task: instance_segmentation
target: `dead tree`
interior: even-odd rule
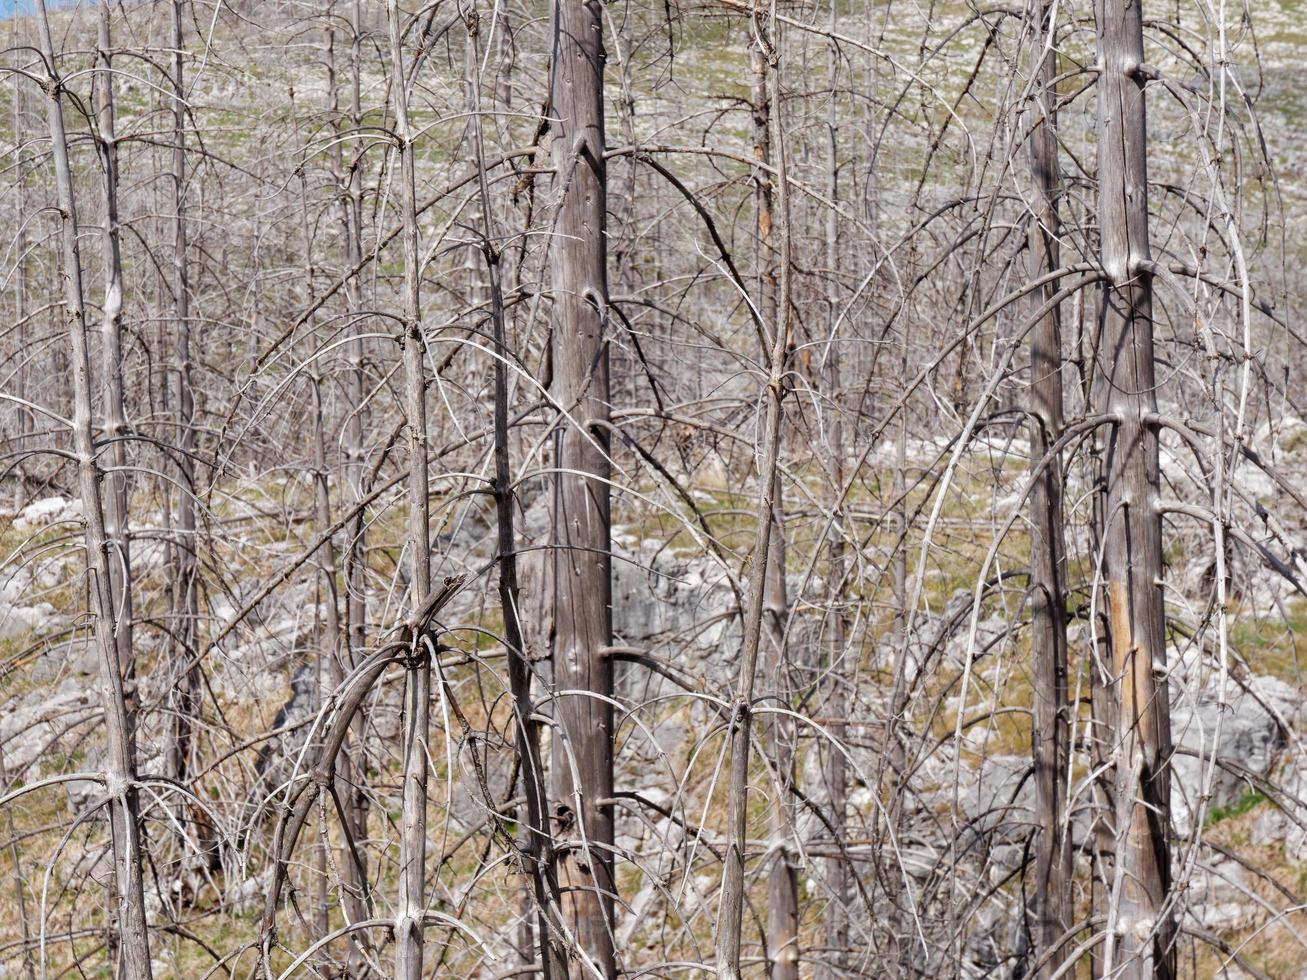
[[[117,612],[112,591],[111,546],[105,527],[101,485],[103,477],[94,441],[88,334],[77,229],[77,210],[63,114],[64,82],[58,70],[45,3],[37,0],[37,22],[46,75],[45,90],[61,232],[64,307],[73,392],[73,442],[85,528],[85,545],[94,641],[97,649],[107,746],[104,786],[112,836],[118,975],[133,980],[148,980],[152,976],[148,926],[143,889],[141,839],[138,814],[138,790],[133,724],[125,678],[130,665],[122,661],[116,637]]]
[[[423,608],[430,590],[430,542],[428,440],[424,372],[425,340],[421,322],[419,229],[417,213],[413,134],[409,122],[401,14],[396,0],[389,0],[387,7],[390,48],[390,84],[403,232],[403,351],[408,467],[408,529],[406,545],[410,564],[410,600],[415,613]],[[401,980],[418,980],[423,974],[429,719],[431,686],[431,651],[425,638],[415,637],[406,668],[403,729],[403,779],[398,900],[395,912],[395,976]]]
[[[347,543],[342,550],[345,589],[343,637],[331,640],[330,648],[334,661],[331,677],[334,684],[365,655],[366,600],[364,515],[361,511],[348,525]],[[357,267],[361,254],[361,206],[357,154],[346,172],[342,147],[345,143],[339,105],[339,84],[335,64],[335,29],[328,27],[325,48],[328,90],[334,133],[330,161],[345,242],[344,256],[348,269]],[[353,502],[364,497],[363,430],[363,346],[357,325],[352,325],[348,350],[351,363],[346,379],[347,416],[344,426],[345,484]],[[343,804],[343,831],[356,842],[367,838],[368,799],[364,781],[366,766],[362,718],[357,720],[350,749],[342,755],[336,790]],[[351,922],[370,918],[370,899],[365,850],[353,847],[350,860],[341,860],[343,904]],[[359,126],[360,104],[358,31],[359,1],[351,3],[350,118],[355,132]],[[360,971],[368,948],[369,933],[361,931],[351,936],[350,967]],[[344,288],[346,316],[357,317],[361,308],[357,278],[351,275]],[[315,451],[319,454],[320,494],[327,499],[322,440],[316,440]],[[329,581],[334,591],[336,559],[324,544],[324,571],[331,569]],[[318,500],[319,519],[326,527],[332,517],[328,499]],[[333,639],[341,624],[328,626]]]
[[[98,28],[95,84],[98,133],[96,145],[99,152],[104,192],[104,222],[101,236],[104,274],[101,337],[104,432],[108,445],[109,470],[105,475],[105,530],[114,552],[110,566],[112,595],[119,617],[115,636],[120,660],[127,672],[124,679],[130,711],[135,710],[132,628],[132,580],[128,520],[129,497],[126,448],[127,428],[124,403],[122,337],[123,282],[118,209],[118,153],[115,126],[110,0],[102,0],[98,10]]]
[[[769,567],[779,556],[772,548],[786,389],[786,364],[791,338],[790,249],[786,150],[778,113],[772,113],[770,123],[777,137],[769,141],[776,149],[775,181],[779,283],[776,315],[771,323],[763,323],[768,372],[763,389],[765,410],[759,474],[760,488],[755,514],[757,524],[743,601],[744,622],[740,661],[729,733],[728,813],[726,846],[719,899],[715,956],[718,975],[729,980],[739,980],[741,965],[742,923],[745,900],[744,867],[747,834],[748,784],[755,693],[765,615],[769,601]],[[755,39],[764,58],[768,59],[765,81],[768,101],[774,106],[779,104],[779,75],[776,69],[777,37],[773,18],[766,33],[759,29]],[[780,907],[775,921],[789,929],[785,909]],[[769,909],[776,897],[769,877]]]
[[[1109,733],[1114,757],[1114,856],[1104,938],[1103,967],[1108,974],[1120,978],[1171,977],[1175,975],[1174,925],[1167,904],[1169,889],[1170,730],[1162,572],[1161,516],[1158,507],[1159,471],[1147,185],[1145,84],[1150,72],[1143,56],[1142,10],[1140,0],[1099,0],[1096,6],[1100,72],[1098,82],[1098,204],[1101,262],[1106,281],[1101,295],[1093,392],[1099,411],[1113,418],[1102,464],[1101,500],[1098,509],[1106,597],[1108,662],[1102,665],[1117,730]]]
[[[168,774],[183,781],[189,772],[193,723],[198,714],[200,680],[197,653],[198,603],[197,519],[194,451],[195,447],[193,369],[186,203],[187,177],[185,65],[183,0],[173,0],[171,7],[172,69],[171,73],[172,151],[171,165],[172,209],[172,270],[171,282],[175,335],[174,366],[176,381],[174,420],[177,443],[172,453],[178,478],[174,554],[176,565],[172,586],[172,661],[179,673],[171,693],[173,730],[168,748]]]
[[[798,980],[799,955],[797,878],[788,841],[791,833],[784,805],[794,783],[793,724],[779,715],[769,714],[763,721],[764,744],[778,775],[778,784],[771,796],[769,819],[772,852],[769,858],[766,945],[769,974],[772,980]],[[751,47],[753,156],[758,165],[754,174],[757,263],[757,305],[765,330],[777,331],[778,254],[774,237],[774,190],[772,180],[772,116],[780,107],[771,100],[770,46],[760,31]],[[788,701],[788,656],[787,633],[789,607],[785,574],[786,550],[783,488],[778,467],[774,478],[764,593],[764,647],[760,658],[765,681],[783,701]]]
[[[571,975],[615,977],[613,839],[613,694],[610,534],[609,378],[605,144],[603,10],[598,0],[555,0],[553,11],[550,90],[553,178],[557,201],[556,234],[551,243],[553,401],[560,413],[554,438],[555,477],[552,500],[554,609],[553,682],[560,694],[554,701],[555,734],[551,758],[557,871],[564,919],[577,941]]]
[[[29,291],[28,284],[28,236],[26,219],[27,205],[27,172],[28,164],[22,117],[26,79],[16,71],[12,76],[11,105],[15,147],[13,168],[16,213],[14,250],[15,260],[12,282],[15,323],[15,342],[18,355],[13,374],[13,393],[17,400],[14,448],[21,450],[31,450],[27,436],[34,430],[35,417],[29,405],[27,338],[30,331],[28,320]],[[19,477],[16,487],[15,502],[22,501],[29,466],[24,458],[17,466]],[[14,27],[14,44],[16,48],[23,43],[25,33],[19,26],[23,18],[11,17]]]
[[[835,849],[841,848],[846,835],[847,805],[847,767],[842,748],[848,729],[846,624],[843,606],[847,562],[841,501],[835,500],[834,525],[828,547],[826,635],[828,692],[825,701],[829,732],[837,744],[826,746],[823,774],[828,799],[831,841]],[[834,206],[826,210],[824,258],[827,269],[827,326],[830,342],[824,353],[827,363],[828,404],[831,414],[829,436],[831,485],[841,494],[845,478],[845,443],[841,396],[841,353],[836,337],[840,314],[840,286],[834,274],[840,263],[839,216]],[[826,959],[815,974],[822,980],[834,980],[844,973],[849,936],[850,867],[845,855],[839,852],[823,861],[829,898],[822,928]],[[827,48],[829,97],[826,120],[827,178],[826,195],[833,206],[840,198],[837,96],[839,77],[839,52],[833,36],[838,24],[835,4],[831,4],[829,26],[832,37]]]
[[[508,657],[509,684],[514,704],[514,745],[525,798],[525,825],[519,833],[521,860],[536,908],[537,945],[544,980],[567,977],[568,971],[562,944],[556,938],[551,920],[560,908],[559,886],[555,875],[548,803],[537,716],[532,691],[532,668],[522,630],[514,512],[515,496],[511,477],[507,323],[501,277],[501,251],[498,245],[487,169],[479,81],[480,20],[474,9],[467,19],[468,37],[466,63],[469,114],[472,121],[473,149],[477,167],[482,239],[481,250],[486,269],[494,355],[494,482],[499,598]],[[522,952],[534,960],[530,946]]]
[[[1061,966],[1060,946],[1071,923],[1072,853],[1065,825],[1066,783],[1069,764],[1067,684],[1067,643],[1061,463],[1059,453],[1048,458],[1063,429],[1063,404],[1061,319],[1058,306],[1050,302],[1059,286],[1052,278],[1030,294],[1026,302],[1035,321],[1030,338],[1029,406],[1033,483],[1030,494],[1031,615],[1033,698],[1032,745],[1038,831],[1035,846],[1035,879],[1032,885],[1034,949],[1037,957],[1047,953],[1039,975],[1050,977]],[[1031,5],[1032,92],[1025,122],[1030,175],[1030,211],[1026,241],[1028,275],[1033,281],[1049,277],[1060,265],[1058,200],[1061,194],[1056,125],[1056,93],[1057,55],[1054,46],[1054,6],[1041,0]]]

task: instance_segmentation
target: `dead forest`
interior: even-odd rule
[[[1307,621],[1307,331],[1296,313],[1307,295],[1307,5],[1300,0],[610,0],[0,0],[0,976],[19,978],[709,978],[1307,979],[1307,686],[1296,640]]]

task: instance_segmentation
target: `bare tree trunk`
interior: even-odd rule
[[[507,326],[500,274],[501,253],[497,243],[484,150],[485,146],[478,79],[479,21],[475,14],[469,17],[466,67],[469,107],[477,168],[482,228],[482,247],[489,289],[494,350],[494,494],[496,511],[500,606],[503,617],[510,686],[514,704],[515,747],[525,795],[525,824],[519,835],[523,868],[531,883],[542,975],[547,980],[568,976],[565,949],[553,934],[550,917],[560,909],[559,887],[555,874],[543,761],[540,754],[540,737],[531,690],[532,673],[521,626],[510,448]],[[523,952],[535,959],[529,948]]]
[[[608,650],[612,641],[610,557],[609,356],[606,330],[608,315],[602,5],[596,0],[554,0],[551,62],[552,152],[555,186],[560,194],[556,237],[551,243],[551,276],[555,301],[552,334],[553,398],[562,413],[555,436],[554,533],[554,684],[557,690],[580,692],[556,698],[552,768],[557,870],[564,920],[577,939],[576,957],[585,957],[602,977],[615,977],[613,838],[613,674]],[[571,975],[594,974],[573,961]]]
[[[110,591],[117,611],[116,640],[130,712],[135,712],[135,685],[132,634],[133,599],[130,551],[126,441],[127,431],[123,392],[122,333],[123,284],[118,215],[118,160],[114,116],[114,92],[110,28],[111,0],[102,0],[99,9],[95,85],[97,102],[98,148],[103,172],[105,213],[102,242],[105,284],[102,311],[103,406],[110,467],[105,476],[106,489],[105,510],[106,533],[112,550]]]
[[[184,780],[189,770],[193,721],[198,715],[199,677],[196,640],[198,621],[197,513],[195,499],[194,412],[186,208],[186,115],[183,34],[183,0],[172,0],[172,83],[171,101],[173,117],[172,171],[173,209],[172,293],[175,325],[176,410],[175,417],[177,445],[174,456],[178,477],[175,547],[176,568],[172,611],[173,663],[181,668],[175,687],[168,771],[173,778]]]
[[[350,407],[344,434],[350,492],[357,503],[367,494],[364,434],[365,394],[364,345],[360,335],[366,331],[366,321],[362,318],[363,300],[357,276],[351,276],[346,285],[347,312],[358,319],[352,326],[348,349],[351,368],[347,374],[346,387]],[[360,509],[350,524],[345,559],[349,663],[352,668],[363,658],[367,642],[367,591],[366,512]],[[360,268],[363,252],[362,151],[356,143],[353,150],[342,201],[348,268]],[[345,805],[356,840],[365,841],[368,833],[369,798],[366,788],[367,759],[366,744],[366,721],[361,714],[356,718],[354,741],[356,756],[348,761],[355,779],[346,796]],[[362,0],[352,0],[349,90],[351,131],[357,135],[362,129],[361,84]],[[363,906],[370,909],[365,848],[357,851],[359,884]],[[338,156],[335,165],[339,174],[343,162]],[[359,942],[368,943],[367,933],[362,933]],[[340,154],[341,142],[336,142],[336,153]]]
[[[788,846],[790,829],[784,806],[794,780],[793,727],[789,721],[769,713],[763,723],[765,749],[772,759],[780,780],[769,809],[772,854],[768,877],[768,925],[766,941],[769,976],[774,980],[797,980],[799,963],[797,877]],[[777,330],[777,258],[773,237],[774,215],[773,186],[768,168],[771,163],[771,117],[775,108],[771,101],[768,56],[759,38],[751,48],[753,147],[754,157],[760,165],[755,172],[756,225],[758,261],[758,301],[761,318],[770,330]],[[785,576],[785,534],[783,488],[777,468],[769,518],[773,525],[769,538],[764,594],[765,616],[765,638],[762,663],[763,676],[783,701],[789,702],[789,663],[785,632],[788,613],[788,601]],[[777,438],[783,440],[783,426]]]
[[[1145,80],[1141,0],[1099,0],[1096,6],[1100,66],[1098,101],[1099,209],[1102,266],[1108,280],[1102,293],[1094,391],[1099,410],[1115,416],[1105,462],[1101,517],[1111,663],[1109,667],[1116,714],[1115,863],[1104,950],[1106,972],[1120,979],[1175,976],[1174,923],[1165,906],[1170,887],[1169,826],[1170,719],[1167,687],[1161,527],[1158,505],[1159,473],[1147,193]]]
[[[77,233],[77,216],[63,115],[63,82],[58,72],[44,0],[38,0],[37,21],[47,75],[48,117],[60,215],[65,309],[73,390],[73,445],[78,464],[79,487],[83,510],[91,610],[94,618],[94,641],[98,650],[107,746],[105,784],[111,826],[119,960],[118,975],[129,980],[148,980],[152,974],[142,875],[141,835],[138,820],[133,718],[123,677],[128,665],[121,661],[115,633],[116,611],[113,598],[110,545],[105,529],[100,485],[103,475],[98,464],[92,425],[92,387],[88,349],[88,335]]]
[[[327,473],[323,416],[322,379],[316,368],[309,377],[313,403],[314,511],[319,533],[327,535],[317,554],[318,576],[317,599],[314,617],[317,637],[314,673],[315,712],[321,712],[331,691],[339,688],[342,678],[339,662],[340,629],[335,570],[335,550],[328,531],[331,526],[330,487]],[[314,855],[315,891],[314,937],[326,936],[330,929],[330,903],[328,873],[330,841],[324,822],[319,821],[319,836]],[[343,897],[348,921],[358,921],[348,888]],[[331,960],[329,953],[324,947],[317,958],[321,967],[329,972]],[[338,788],[347,782],[346,774],[338,772],[336,783]],[[310,295],[312,291],[312,269],[306,271]],[[348,845],[346,845],[343,866],[348,867]],[[324,685],[324,674],[330,674],[330,686]],[[351,828],[343,827],[343,832],[348,834]]]
[[[17,217],[14,242],[15,258],[13,281],[17,359],[14,377],[14,394],[19,400],[16,410],[16,428],[14,449],[30,450],[28,437],[34,429],[34,415],[25,403],[29,398],[27,339],[28,329],[27,232],[26,227],[27,205],[26,180],[27,158],[23,128],[22,112],[25,78],[15,71],[12,78],[12,112],[15,147],[14,158],[15,205]],[[16,466],[18,477],[15,494],[15,507],[22,504],[30,466],[24,457]],[[15,27],[14,48],[24,43],[23,31],[17,26],[25,19],[14,15],[11,19]]]
[[[1048,306],[1059,285],[1052,281],[1031,294],[1028,303],[1033,312],[1047,310],[1036,321],[1031,337],[1030,363],[1031,465],[1036,471],[1029,500],[1030,518],[1033,714],[1032,739],[1037,813],[1036,870],[1033,886],[1033,953],[1044,960],[1038,976],[1051,978],[1064,960],[1063,937],[1071,923],[1072,853],[1065,825],[1065,792],[1069,763],[1067,685],[1067,654],[1061,460],[1046,458],[1061,433],[1063,416],[1061,317],[1056,306]],[[1056,130],[1056,53],[1053,47],[1054,7],[1046,0],[1037,0],[1031,6],[1034,92],[1028,117],[1032,212],[1027,240],[1028,274],[1034,280],[1056,270],[1060,265],[1058,200],[1061,192]]]
[[[715,955],[718,975],[725,980],[739,980],[740,972],[744,891],[744,862],[747,833],[748,780],[752,735],[753,703],[765,611],[768,601],[768,568],[779,555],[772,548],[777,497],[787,354],[791,340],[790,253],[786,150],[782,137],[770,142],[777,148],[775,193],[779,204],[779,308],[771,324],[764,323],[772,332],[764,341],[769,344],[759,499],[756,512],[757,528],[744,598],[744,629],[729,748],[727,839],[719,901]],[[773,949],[788,941],[789,913],[780,902],[785,899],[779,881],[775,889],[769,876],[769,908],[778,913],[769,920]],[[770,24],[772,30],[756,39],[763,58],[774,57],[775,23]],[[767,75],[768,101],[778,104],[779,81],[773,62]],[[792,964],[771,961],[770,969],[789,969]],[[797,970],[797,938],[787,947],[795,952]],[[781,133],[778,120],[773,116],[770,123]],[[786,873],[794,873],[786,862]]]
[[[826,698],[827,727],[833,739],[842,746],[847,735],[847,681],[841,662],[845,655],[846,627],[842,604],[846,564],[842,523],[838,511],[842,504],[837,500],[835,522],[828,548],[826,645],[829,692]],[[840,288],[836,275],[840,267],[838,214],[834,208],[827,208],[825,235],[829,345],[826,351],[830,423],[831,483],[839,494],[844,486],[844,438],[840,389],[842,384],[840,346],[835,335],[839,317]],[[816,974],[822,980],[834,980],[844,974],[849,937],[849,866],[841,853],[824,860],[825,875],[830,898],[826,907],[823,932],[827,961]],[[829,803],[832,843],[836,849],[842,848],[846,835],[846,759],[838,747],[827,745],[824,778]],[[840,54],[833,40],[828,47],[829,100],[827,110],[827,197],[833,204],[839,200],[838,126],[836,104]],[[831,3],[829,28],[833,35],[837,25],[836,6]]]
[[[350,923],[371,917],[365,849],[360,846],[367,834],[367,796],[365,791],[364,720],[360,715],[355,725],[352,750],[341,753],[336,788],[342,810],[342,832],[349,837],[341,859],[343,905]],[[348,525],[347,543],[344,549],[345,629],[341,629],[335,582],[336,557],[333,548],[324,565],[324,582],[329,580],[334,620],[326,625],[330,643],[323,648],[332,657],[330,678],[336,686],[362,657],[365,640],[364,513],[360,512]],[[326,43],[329,100],[336,137],[332,147],[331,164],[341,207],[347,267],[356,269],[361,253],[359,226],[361,214],[357,190],[357,167],[351,167],[347,178],[344,171],[335,61],[335,29],[328,28]],[[345,479],[355,502],[364,496],[362,407],[363,393],[362,343],[355,335],[348,344],[351,366],[346,376],[347,412],[344,429]],[[317,444],[319,495],[317,503],[319,524],[325,528],[332,523],[319,403]],[[349,969],[355,973],[364,971],[370,931],[361,930],[351,933]],[[345,286],[346,315],[353,317],[361,307],[356,277],[351,276]],[[357,38],[352,48],[352,108],[357,130],[358,90]],[[315,397],[320,401],[320,381],[315,381]],[[358,325],[353,325],[350,333],[358,334]],[[357,16],[357,0],[352,7]]]
[[[363,435],[364,359],[363,342],[357,335],[363,332],[363,322],[356,322],[351,332],[355,335],[348,347],[351,366],[347,379],[350,410],[345,429],[345,442],[351,490],[357,500],[364,496],[363,480],[365,475]],[[366,589],[365,516],[361,512],[352,524],[346,561],[346,572],[349,591],[348,607],[349,643],[352,659],[358,659],[366,641]],[[333,162],[337,176],[344,184],[341,197],[348,269],[358,268],[362,259],[362,230],[361,153],[354,148],[348,174],[344,176],[341,155],[342,140],[335,143]],[[350,90],[350,120],[353,133],[357,134],[362,126],[360,61],[361,31],[361,0],[353,0],[351,7]],[[359,315],[362,304],[357,276],[350,276],[345,288],[347,311],[351,317]]]
[[[390,87],[394,117],[403,228],[404,279],[403,346],[409,465],[409,521],[407,546],[410,557],[410,596],[414,614],[420,612],[430,591],[430,556],[428,446],[424,369],[425,343],[421,324],[419,231],[417,215],[413,136],[409,124],[400,9],[396,0],[387,4],[391,61]],[[427,757],[429,733],[430,653],[423,638],[417,637],[406,674],[403,725],[404,759],[400,852],[400,877],[395,930],[395,973],[398,980],[419,980],[423,975],[425,896],[425,872],[428,777]]]

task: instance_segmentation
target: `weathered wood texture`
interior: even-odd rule
[[[1101,296],[1093,394],[1099,411],[1115,417],[1106,446],[1100,512],[1110,663],[1106,664],[1117,730],[1112,735],[1115,756],[1114,901],[1108,910],[1104,969],[1117,978],[1172,977],[1175,969],[1174,928],[1165,909],[1171,874],[1168,846],[1170,742],[1162,571],[1161,521],[1158,510],[1159,450],[1156,422],[1155,376],[1147,188],[1145,81],[1141,0],[1098,0],[1096,7],[1100,70],[1098,99],[1099,207],[1102,264],[1107,280]]]
[[[1072,853],[1065,818],[1066,778],[1069,764],[1067,684],[1067,625],[1064,584],[1063,490],[1060,453],[1048,458],[1063,426],[1062,340],[1060,310],[1049,305],[1059,286],[1052,280],[1030,294],[1026,304],[1037,318],[1031,333],[1029,402],[1033,483],[1029,501],[1031,545],[1031,644],[1033,691],[1032,745],[1038,830],[1035,846],[1035,877],[1032,889],[1033,943],[1037,957],[1045,957],[1038,976],[1051,977],[1059,968],[1066,952],[1064,935],[1071,924]],[[1056,92],[1057,56],[1053,41],[1055,9],[1045,0],[1031,2],[1032,92],[1026,119],[1030,176],[1030,212],[1027,239],[1027,269],[1032,280],[1054,273],[1060,265],[1058,202],[1062,191],[1056,127]]]
[[[551,760],[558,878],[564,917],[578,944],[570,974],[612,977],[616,972],[613,933],[613,752],[612,663],[607,651],[612,642],[610,512],[608,300],[606,269],[606,182],[603,77],[605,58],[602,5],[596,0],[556,0],[551,58],[552,158],[559,211],[550,255],[554,310],[552,337],[553,381],[552,396],[561,413],[555,435],[554,532],[554,686],[565,693],[555,699],[555,737]],[[591,961],[592,970],[582,967],[581,956]]]

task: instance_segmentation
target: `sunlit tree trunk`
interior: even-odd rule
[[[30,355],[26,347],[29,332],[28,263],[26,253],[28,248],[26,172],[28,167],[22,114],[26,79],[16,71],[12,76],[11,102],[14,143],[14,176],[16,221],[14,247],[15,260],[12,281],[16,330],[15,341],[18,354],[13,375],[13,393],[19,401],[15,407],[16,419],[14,449],[30,450],[28,437],[34,428],[34,415],[26,403],[29,397],[28,378]],[[24,457],[17,464],[18,479],[15,486],[15,505],[22,503],[29,464]],[[25,18],[13,16],[15,47],[23,43],[25,33],[19,26]]]
[[[403,355],[405,382],[409,515],[406,548],[409,554],[411,607],[415,615],[422,609],[430,589],[430,555],[428,443],[424,369],[425,341],[421,322],[419,229],[417,216],[413,134],[409,123],[407,83],[403,53],[401,13],[396,0],[390,0],[387,7],[390,44],[390,82],[403,234],[404,293],[403,298]],[[431,653],[423,637],[415,637],[405,681],[403,732],[403,780],[400,849],[399,890],[395,924],[395,974],[398,980],[418,980],[423,976],[429,720]]]
[[[797,878],[790,851],[790,829],[784,806],[794,779],[793,724],[771,713],[763,720],[764,744],[780,780],[770,799],[769,816],[771,854],[768,875],[767,928],[766,945],[771,980],[797,980],[799,964]],[[758,306],[761,320],[769,331],[777,331],[778,256],[774,236],[774,192],[770,167],[772,162],[771,141],[772,114],[780,108],[772,104],[769,62],[762,38],[751,47],[753,155],[760,165],[755,172],[755,195],[758,266]],[[789,609],[785,573],[786,550],[783,488],[777,467],[773,489],[764,592],[764,635],[761,666],[765,682],[784,703],[788,703],[789,665],[786,630]]]
[[[514,705],[515,748],[525,796],[525,826],[518,831],[522,858],[535,906],[536,944],[544,980],[567,977],[567,963],[562,944],[554,937],[551,920],[561,905],[552,854],[547,795],[532,688],[532,670],[522,630],[511,464],[507,322],[501,281],[500,256],[484,153],[485,142],[478,81],[479,19],[474,16],[468,20],[466,71],[474,153],[478,170],[483,256],[489,293],[494,351],[494,491],[499,571],[498,590],[507,646],[510,687]],[[536,950],[528,948],[523,951],[534,963]]]
[[[102,0],[98,9],[97,70],[95,81],[99,151],[103,180],[105,209],[102,242],[104,277],[104,296],[102,306],[102,338],[104,434],[109,443],[106,455],[109,466],[105,478],[105,525],[111,548],[111,592],[117,612],[116,639],[119,658],[124,670],[124,685],[130,711],[135,711],[135,677],[132,640],[133,597],[128,518],[127,427],[124,404],[122,336],[123,285],[118,212],[118,156],[114,117],[114,90],[110,24],[111,0]]]
[[[729,740],[727,833],[718,910],[715,954],[718,977],[735,980],[741,976],[742,922],[745,902],[744,871],[748,817],[748,789],[756,680],[767,627],[763,621],[774,614],[774,583],[769,567],[783,558],[783,551],[772,544],[779,485],[779,461],[784,420],[783,402],[787,391],[786,364],[791,342],[790,249],[786,149],[777,112],[770,113],[769,144],[777,149],[773,190],[776,198],[778,294],[772,322],[763,321],[768,373],[764,388],[759,497],[755,513],[757,524],[743,599],[743,636]],[[768,877],[768,950],[793,951],[793,964],[769,955],[769,971],[797,969],[797,930],[792,931],[794,920],[785,904],[792,892],[773,865]],[[779,78],[770,61],[763,77],[768,102],[773,108],[778,104]],[[773,21],[755,40],[764,59],[774,54],[773,44],[779,44]],[[764,748],[774,730],[764,725]],[[785,861],[784,874],[793,876],[793,869]],[[777,812],[771,811],[771,822],[774,829]],[[781,138],[771,139],[771,132],[782,133]]]
[[[144,897],[133,723],[124,676],[128,665],[121,661],[115,632],[117,623],[110,566],[114,559],[105,526],[101,486],[103,478],[94,441],[88,334],[77,229],[77,214],[63,113],[64,86],[58,71],[45,4],[37,0],[37,20],[41,50],[48,74],[45,89],[61,231],[63,292],[73,396],[73,449],[77,461],[79,490],[82,502],[94,645],[97,649],[107,749],[104,783],[111,830],[114,873],[115,930],[118,975],[129,980],[148,980],[152,976],[147,918]]]
[[[841,848],[846,837],[847,782],[846,761],[842,749],[847,733],[849,666],[845,664],[847,639],[843,603],[847,563],[840,510],[842,503],[836,500],[836,514],[827,553],[827,609],[825,626],[829,693],[826,698],[827,729],[838,745],[825,745],[824,783],[829,802],[832,848]],[[830,463],[831,483],[841,493],[845,477],[844,461],[845,445],[841,397],[841,346],[836,335],[840,312],[840,290],[836,272],[840,267],[838,214],[833,207],[826,211],[824,254],[829,345],[822,353],[827,362]],[[834,980],[844,974],[849,938],[849,914],[850,868],[842,853],[824,859],[825,875],[830,896],[824,916],[823,934],[825,961],[816,975],[822,980]],[[837,100],[839,73],[839,52],[833,40],[827,48],[829,98],[826,119],[827,161],[827,197],[833,204],[840,199]],[[835,4],[831,4],[829,28],[834,33],[838,22]]]
[[[1069,759],[1067,687],[1067,659],[1061,459],[1057,454],[1049,460],[1050,448],[1062,432],[1063,403],[1061,322],[1058,307],[1047,305],[1060,286],[1054,280],[1031,293],[1027,304],[1038,318],[1031,334],[1029,400],[1032,466],[1036,471],[1029,499],[1030,522],[1033,707],[1032,741],[1038,826],[1032,894],[1034,954],[1045,957],[1038,975],[1050,978],[1060,966],[1062,937],[1070,925],[1072,868],[1069,834],[1065,822],[1065,798]],[[1054,6],[1042,0],[1032,3],[1033,97],[1026,119],[1031,180],[1027,260],[1029,277],[1037,280],[1060,266],[1058,201],[1061,191],[1056,129],[1056,52],[1052,45]]]
[[[571,975],[615,976],[613,840],[613,693],[610,553],[608,300],[607,281],[603,10],[598,0],[555,0],[551,59],[552,156],[556,193],[560,195],[555,238],[551,243],[553,399],[561,412],[555,437],[553,519],[554,547],[554,686],[570,693],[555,699],[555,737],[551,757],[558,877],[564,917],[579,944],[574,956],[589,959],[592,970],[574,961]]]
[[[1096,7],[1100,71],[1098,83],[1098,171],[1101,262],[1107,281],[1102,292],[1093,392],[1099,411],[1115,417],[1106,448],[1100,511],[1110,662],[1105,665],[1115,712],[1115,855],[1104,942],[1105,971],[1118,979],[1175,976],[1174,924],[1164,907],[1169,890],[1170,733],[1163,592],[1161,522],[1158,507],[1159,473],[1146,161],[1147,137],[1141,0],[1098,0]]]
[[[174,557],[176,562],[170,627],[173,640],[173,662],[178,674],[173,692],[172,735],[169,746],[169,775],[184,780],[189,772],[194,722],[198,715],[200,678],[197,657],[198,602],[198,548],[194,450],[195,446],[192,342],[186,206],[187,180],[185,65],[183,0],[173,0],[171,26],[172,64],[171,80],[172,140],[172,293],[175,345],[176,402],[174,416],[176,447],[173,457],[177,472]]]

